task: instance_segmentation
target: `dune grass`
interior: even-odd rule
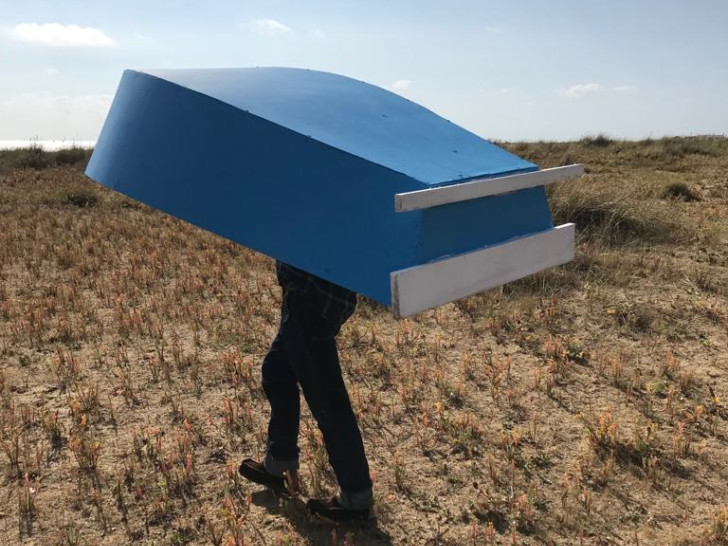
[[[548,197],[556,223],[576,221],[579,247],[574,262],[398,322],[380,305],[362,298],[357,312],[340,334],[342,365],[370,458],[376,493],[378,524],[364,529],[333,528],[312,523],[303,516],[302,498],[283,500],[242,481],[235,472],[240,458],[263,453],[268,410],[260,384],[259,364],[277,327],[279,296],[271,260],[97,186],[81,175],[88,152],[0,151],[0,493],[6,501],[0,515],[4,544],[522,544],[718,545],[728,543],[728,182],[728,140],[717,136],[624,142],[600,135],[568,143],[503,143],[506,147],[544,167],[580,162],[588,167],[585,177],[551,187]],[[305,495],[330,495],[335,489],[321,437],[308,413],[301,429],[302,477]]]

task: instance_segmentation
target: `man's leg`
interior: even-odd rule
[[[281,330],[287,314],[286,292],[284,291],[281,313],[281,327],[262,363],[262,384],[271,408],[268,430],[268,444],[265,458],[262,463],[251,459],[246,459],[240,464],[239,473],[250,480],[282,492],[296,486],[294,474],[298,468],[298,439],[300,415],[300,397],[296,378],[291,367],[285,347],[285,340]],[[284,476],[287,472],[290,478],[287,485]]]
[[[285,347],[284,337],[279,333],[273,342],[263,362],[262,369],[262,384],[271,408],[268,430],[268,447],[264,464],[267,471],[273,474],[280,475],[287,471],[296,471],[298,467],[298,441],[300,414],[300,397],[296,378],[290,365]]]
[[[370,507],[372,500],[372,482],[361,436],[341,372],[335,338],[343,324],[323,318],[316,307],[294,293],[289,301],[288,315],[282,325],[281,330],[289,360],[313,415],[323,435],[330,462],[341,489],[340,499],[343,505],[354,510],[364,510]]]

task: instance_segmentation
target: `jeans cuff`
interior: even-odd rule
[[[268,452],[263,462],[264,467],[267,472],[273,475],[280,476],[287,472],[295,472],[299,469],[299,464],[298,460],[275,460]]]
[[[370,508],[373,503],[373,492],[371,487],[366,489],[354,492],[346,492],[342,490],[339,492],[338,499],[341,505],[350,510],[365,510]]]

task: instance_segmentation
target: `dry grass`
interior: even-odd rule
[[[281,501],[236,477],[238,459],[263,451],[267,413],[258,367],[277,326],[279,294],[269,259],[97,187],[80,174],[85,157],[0,152],[0,494],[6,499],[0,518],[5,543],[62,544],[643,544],[715,545],[728,543],[727,397],[728,393],[728,141],[712,137],[620,143],[599,135],[573,143],[506,144],[509,148],[547,167],[578,161],[589,166],[585,178],[554,187],[549,194],[555,218],[579,223],[578,256],[571,264],[400,322],[379,305],[364,301],[340,337],[342,361],[370,459],[376,487],[378,526],[365,529],[333,529],[306,521],[299,500]],[[308,414],[302,426],[302,478],[308,494],[331,493],[334,487],[320,435]]]

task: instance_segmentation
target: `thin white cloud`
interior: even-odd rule
[[[485,29],[487,33],[494,34],[499,34],[503,32],[503,28],[499,26],[486,26]]]
[[[317,39],[324,39],[327,37],[326,33],[322,30],[318,28],[316,28],[309,32],[309,36],[312,38]]]
[[[396,81],[390,85],[390,89],[396,92],[403,92],[409,89],[412,84],[411,80],[401,79]]]
[[[0,100],[0,119],[4,120],[0,128],[0,139],[11,139],[28,138],[36,136],[41,139],[95,139],[111,106],[113,95],[58,95],[48,92],[39,92],[12,96]]]
[[[245,24],[246,27],[251,29],[259,34],[264,35],[271,36],[288,34],[292,32],[292,29],[288,26],[276,20],[264,18],[266,19],[254,19]]]
[[[142,42],[154,42],[154,39],[150,37],[139,32],[135,32],[133,36],[137,41]]]
[[[19,23],[10,30],[10,35],[17,40],[29,43],[35,43],[53,47],[107,47],[115,45],[112,39],[105,34],[102,30],[90,27],[83,27],[76,25],[63,25],[56,23],[39,24],[35,23]]]
[[[639,93],[641,89],[637,86],[631,85],[620,85],[622,86],[617,86],[612,89],[616,92],[623,94],[632,94]]]
[[[504,87],[497,89],[482,87],[478,88],[478,93],[484,96],[491,97],[504,97],[512,95],[512,89]]]
[[[46,69],[46,74],[51,75],[55,75],[60,73],[60,72],[57,68],[51,67],[50,67]]]
[[[602,90],[602,86],[597,83],[589,83],[585,84],[580,84],[574,85],[570,87],[563,91],[564,95],[571,98],[587,98],[595,95]]]

